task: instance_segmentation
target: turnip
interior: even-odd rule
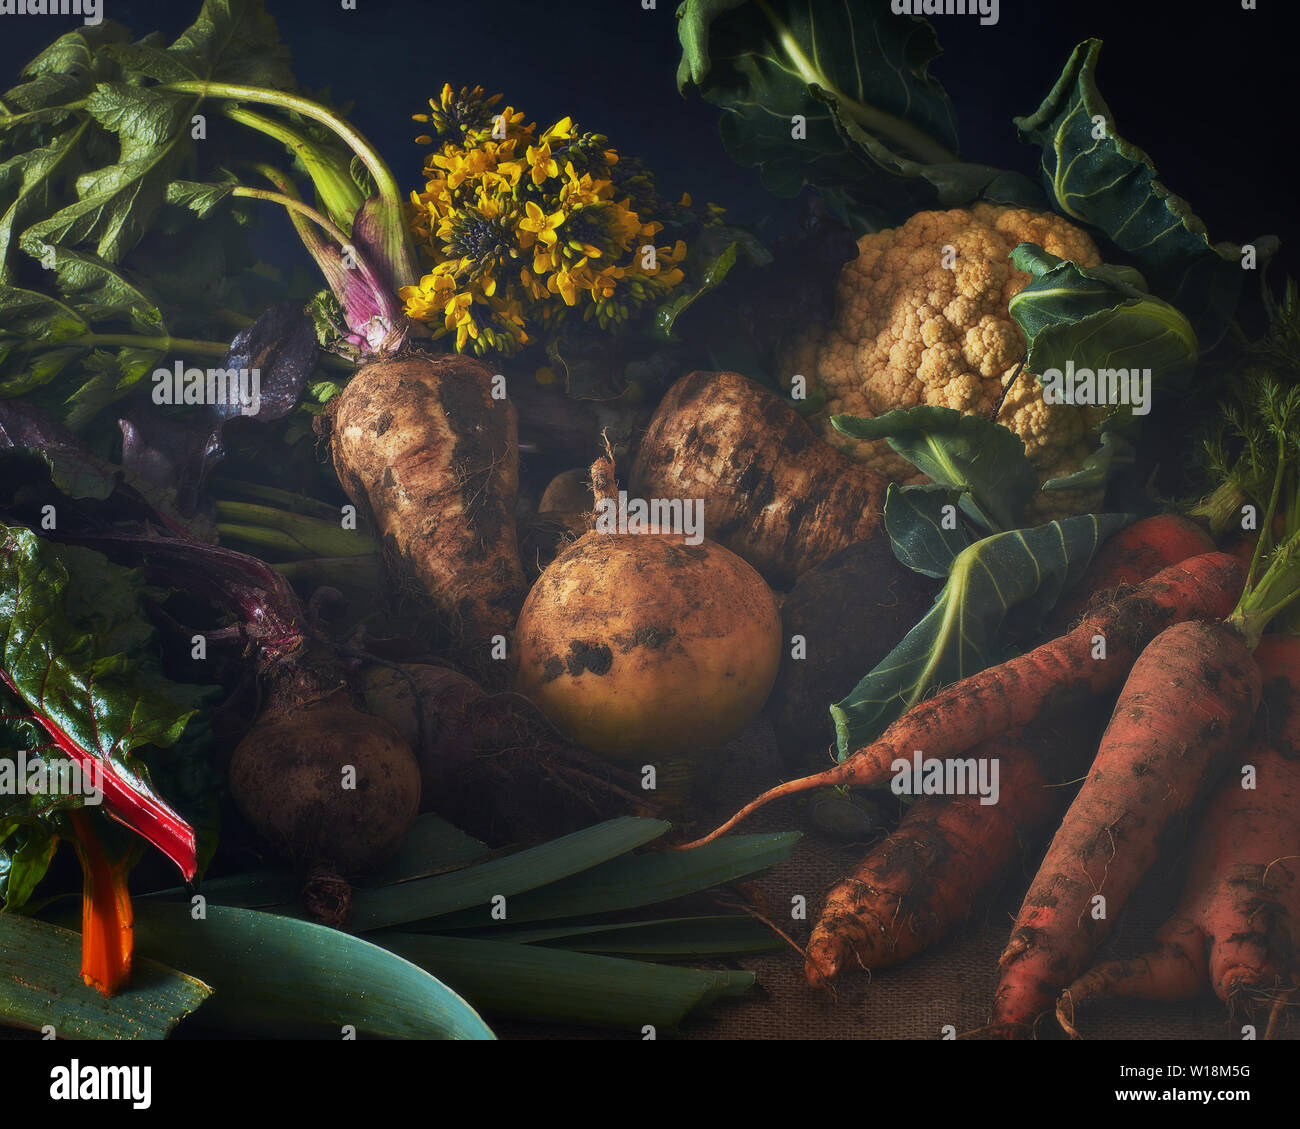
[[[693,753],[715,748],[740,731],[761,709],[775,678],[781,650],[781,618],[771,592],[758,573],[733,553],[707,539],[690,545],[684,535],[668,533],[609,533],[592,530],[560,554],[534,585],[519,617],[515,638],[516,684],[564,732],[585,747],[618,759]],[[613,500],[613,465],[606,457],[592,466],[596,498]]]

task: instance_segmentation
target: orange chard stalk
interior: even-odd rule
[[[74,844],[83,870],[82,957],[81,974],[84,982],[107,997],[116,993],[130,979],[133,951],[133,910],[127,883],[130,866],[130,851],[115,860],[105,851],[86,811],[78,808],[68,814],[75,832]]]

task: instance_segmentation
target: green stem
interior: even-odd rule
[[[1279,434],[1277,446],[1278,470],[1274,477],[1273,485],[1263,522],[1257,538],[1246,580],[1246,591],[1251,589],[1261,560],[1266,553],[1271,550],[1273,537],[1272,528],[1273,519],[1281,492],[1285,475],[1285,441]]]
[[[378,551],[378,545],[365,533],[343,529],[337,517],[332,522],[259,504],[216,499],[217,532],[224,538],[228,537],[270,548],[292,552],[299,556],[306,554],[329,557],[352,556]]]
[[[360,158],[375,182],[376,190],[383,207],[383,220],[393,233],[400,233],[401,260],[393,264],[395,286],[399,288],[414,283],[416,276],[414,252],[402,219],[403,195],[392,174],[379,154],[357,130],[322,106],[306,98],[281,91],[229,83],[198,81],[165,83],[160,89],[211,97],[276,106],[299,113],[328,127]]]
[[[164,336],[151,336],[128,334],[86,333],[54,343],[58,347],[130,347],[161,352],[165,354],[189,353],[203,356],[224,357],[230,352],[230,344],[225,342]],[[317,356],[317,364],[321,367],[349,373],[355,372],[356,365],[341,357],[322,352]],[[22,353],[36,352],[53,346],[45,342],[29,341],[15,348],[14,352]]]
[[[228,343],[166,336],[150,336],[127,334],[86,333],[57,342],[58,347],[75,346],[93,347],[98,346],[132,347],[168,353],[186,352],[207,356],[226,356],[230,347]],[[50,347],[47,343],[31,341],[19,347],[16,351],[31,352]]]
[[[22,124],[25,120],[63,110],[72,111],[83,110],[88,103],[84,99],[60,105],[14,114],[6,114],[0,115],[0,130]]]
[[[232,189],[231,195],[274,202],[313,221],[342,247],[349,246],[349,236],[323,214],[295,197],[286,193],[244,186],[238,186]]]
[[[255,499],[272,505],[279,510],[305,515],[334,523],[338,522],[340,512],[338,508],[316,498],[241,479],[218,477],[212,481],[212,494],[222,497],[232,496]]]
[[[316,588],[326,583],[336,587],[350,586],[374,589],[380,581],[380,557],[376,554],[367,554],[359,556],[328,558],[324,557],[276,563],[270,567],[291,582],[306,582]]]
[[[342,228],[349,229],[357,212],[365,202],[364,197],[349,173],[340,172],[312,141],[280,122],[242,107],[232,105],[224,107],[223,114],[231,120],[263,133],[281,142],[288,150],[296,155],[311,176],[320,200],[330,214],[332,220]]]

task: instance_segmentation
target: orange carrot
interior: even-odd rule
[[[933,944],[971,913],[977,900],[1005,873],[1025,836],[1041,832],[1065,798],[1051,789],[1034,747],[1018,733],[987,740],[970,751],[970,758],[996,760],[1000,766],[998,802],[986,806],[974,795],[925,796],[912,804],[894,832],[872,848],[851,876],[842,880],[830,891],[807,946],[805,973],[810,985],[821,986],[852,962],[867,970],[895,965]]]
[[[1090,773],[1068,811],[1025,898],[1000,964],[1002,972],[992,1011],[992,1025],[1008,1034],[1022,1034],[1065,986],[1079,974],[1157,854],[1164,834],[1192,805],[1239,751],[1260,698],[1262,677],[1243,637],[1229,625],[1184,621],[1163,631],[1139,656],[1122,691]]]
[[[1121,586],[1140,583],[1164,568],[1189,558],[1214,551],[1214,541],[1200,524],[1176,514],[1160,514],[1138,521],[1108,538],[1096,555],[1077,586],[1066,595],[1052,612],[1048,625],[1064,630],[1083,614],[1092,598],[1099,593]]]
[[[958,682],[916,705],[874,742],[827,771],[785,783],[760,795],[710,834],[688,845],[692,847],[711,842],[770,801],[825,786],[877,787],[889,782],[896,760],[910,760],[916,749],[935,759],[955,754],[1016,727],[1032,722],[1049,707],[1068,705],[1119,686],[1147,642],[1169,625],[1192,619],[1222,619],[1232,610],[1242,589],[1246,569],[1227,554],[1209,553],[1168,567],[1111,606],[1093,609],[1076,629],[1019,657]],[[1105,659],[1097,658],[1097,636],[1105,639]]]
[[[1250,745],[1245,761],[1256,773],[1250,789],[1236,773],[1227,776],[1208,809],[1194,845],[1183,897],[1175,914],[1156,934],[1157,947],[1140,957],[1101,964],[1077,979],[1057,1000],[1057,1019],[1072,1038],[1080,1037],[1074,1025],[1077,1008],[1084,1002],[1113,996],[1172,1001],[1193,998],[1209,983],[1220,1000],[1230,1004],[1243,993],[1274,993],[1296,983],[1297,951],[1300,947],[1300,638],[1265,636],[1254,655],[1264,677],[1262,717],[1269,730]]]

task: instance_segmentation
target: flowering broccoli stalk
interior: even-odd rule
[[[432,326],[434,337],[454,334],[456,350],[512,355],[543,331],[552,336],[565,324],[580,320],[617,332],[644,309],[660,304],[684,279],[685,240],[678,238],[655,246],[666,227],[680,231],[696,220],[686,196],[675,206],[658,199],[651,176],[635,160],[621,159],[604,135],[580,131],[568,116],[540,132],[512,107],[494,110],[502,95],[486,96],[481,87],[454,89],[445,84],[438,99],[430,99],[430,113],[413,116],[433,129],[416,143],[439,145],[425,163],[425,191],[413,194],[412,229],[430,269],[417,283],[400,289],[408,317]]]

